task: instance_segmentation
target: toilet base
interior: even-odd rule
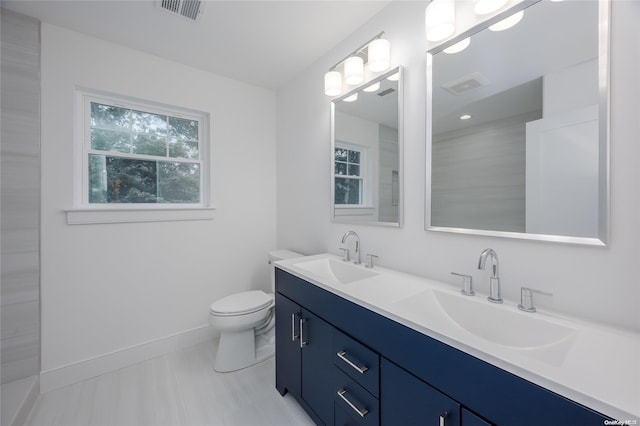
[[[275,338],[273,330],[256,336],[254,328],[245,331],[228,333],[222,333],[220,339],[213,367],[216,372],[229,372],[239,370],[250,366],[265,360],[273,356],[275,352]]]

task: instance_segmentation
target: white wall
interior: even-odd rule
[[[640,224],[640,173],[637,164],[640,154],[637,138],[640,133],[640,121],[635,116],[640,109],[640,80],[640,57],[636,44],[640,37],[640,2],[614,1],[612,11],[611,155],[611,199],[610,242],[607,248],[601,248],[431,232],[424,231],[425,157],[425,73],[424,2],[394,2],[278,93],[278,244],[305,252],[337,252],[341,235],[350,228],[360,233],[363,251],[380,255],[379,264],[458,285],[449,272],[473,273],[477,290],[487,293],[487,274],[476,269],[479,254],[486,247],[493,247],[500,255],[503,297],[517,301],[521,285],[552,291],[555,296],[538,298],[537,305],[615,326],[640,331]],[[391,42],[393,61],[405,67],[404,106],[405,225],[402,229],[336,224],[330,221],[329,176],[330,146],[329,123],[330,101],[323,93],[323,75],[330,66],[382,29]]]
[[[276,97],[274,92],[237,82],[121,46],[102,41],[47,24],[42,24],[42,372],[59,374],[61,367],[103,362],[128,348],[195,330],[208,331],[208,308],[216,298],[241,290],[270,288],[266,252],[275,247],[275,149]],[[212,199],[216,209],[213,220],[201,221],[90,225],[67,225],[65,211],[73,206],[74,89],[81,86],[208,112],[211,116],[212,166]],[[90,367],[79,375],[92,373]],[[129,360],[141,355],[137,352]]]

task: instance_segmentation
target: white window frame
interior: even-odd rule
[[[78,88],[76,92],[75,109],[74,156],[74,208],[67,210],[67,224],[76,224],[168,221],[183,220],[204,220],[213,219],[213,207],[211,203],[210,188],[211,164],[209,132],[210,115],[205,112],[188,109],[85,88]],[[139,154],[128,154],[120,152],[95,150],[91,148],[91,127],[90,122],[92,102],[110,105],[145,112],[198,121],[198,160],[193,162],[200,164],[200,203],[89,203],[89,181],[88,160],[90,154],[111,155],[126,158],[155,161],[157,157]]]
[[[336,141],[335,143],[332,161],[333,161],[334,183],[334,194],[335,192],[335,178],[348,178],[357,179],[348,176],[336,174],[335,167],[335,149],[338,148],[346,149],[352,151],[358,151],[360,154],[360,174],[359,178],[362,182],[361,197],[360,204],[335,204],[335,200],[333,200],[335,208],[340,209],[367,208],[371,208],[372,204],[372,198],[371,189],[372,185],[370,173],[369,174],[370,167],[369,148],[365,146],[342,141]]]

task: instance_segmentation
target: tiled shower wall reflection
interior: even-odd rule
[[[1,9],[1,18],[1,217],[1,384],[39,374],[40,366],[40,319],[39,308],[40,292],[39,288],[40,272],[39,262],[40,162],[40,24],[36,20]]]

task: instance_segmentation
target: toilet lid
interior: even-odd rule
[[[249,291],[233,294],[222,298],[212,303],[210,307],[211,313],[219,315],[238,315],[252,313],[268,307],[273,303],[273,296],[259,290],[257,291]]]

